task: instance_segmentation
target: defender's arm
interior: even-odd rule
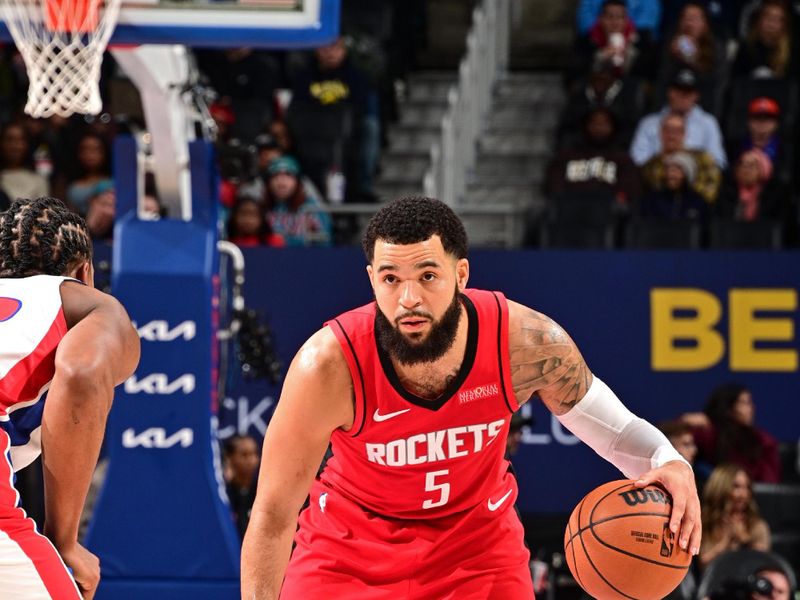
[[[327,326],[310,338],[295,357],[287,373],[279,402],[271,419],[264,442],[257,492],[242,550],[242,600],[272,600],[278,598],[289,558],[298,515],[327,448],[332,432],[339,427],[350,428],[354,419],[352,380],[342,351],[332,331]]]
[[[138,363],[140,348],[138,336],[121,304],[111,296],[76,283],[67,282],[62,285],[62,298],[65,313],[74,313],[77,304],[82,317],[66,334],[59,344],[55,359],[55,371],[44,408],[41,431],[46,517],[44,530],[68,564],[82,554],[77,541],[79,520],[103,438],[107,416],[112,403],[114,386],[129,377]],[[91,583],[78,580],[88,598],[92,596]]]

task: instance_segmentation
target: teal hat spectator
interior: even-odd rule
[[[298,162],[293,158],[289,156],[282,156],[274,159],[270,162],[267,171],[269,176],[271,177],[280,173],[286,173],[291,175],[298,176],[300,172],[300,168]]]

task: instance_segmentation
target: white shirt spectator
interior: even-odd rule
[[[727,165],[727,160],[723,144],[723,140],[719,125],[715,117],[695,105],[686,115],[686,127],[685,148],[701,150],[709,153],[720,168],[724,169]],[[659,112],[648,115],[641,120],[635,133],[631,147],[630,153],[633,160],[637,165],[642,165],[655,155],[661,152],[661,141],[660,130],[662,118],[670,112],[669,108],[664,108]]]

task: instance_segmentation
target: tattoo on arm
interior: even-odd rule
[[[577,347],[567,333],[556,323],[546,316],[528,308],[524,309],[510,335],[510,356],[512,379],[515,395],[520,403],[527,401],[533,394],[537,394],[552,412],[558,415],[568,412],[586,393],[591,382],[591,374]]]

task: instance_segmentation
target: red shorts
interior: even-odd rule
[[[534,600],[529,562],[530,555],[524,543],[523,528],[511,501],[502,511],[491,512],[484,503],[462,513],[429,521],[388,519],[364,509],[317,480],[311,489],[309,507],[301,513],[293,551],[280,596],[281,600],[328,600],[336,597],[351,600]]]

